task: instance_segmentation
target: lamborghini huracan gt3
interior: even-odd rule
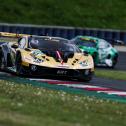
[[[26,75],[41,76],[45,75],[60,76],[66,77],[73,78],[85,81],[91,81],[94,70],[94,63],[91,55],[86,54],[80,50],[77,46],[68,42],[69,40],[58,37],[42,36],[20,35],[19,33],[18,37],[16,34],[12,33],[8,33],[8,36],[3,33],[0,38],[0,40],[2,36],[2,42],[0,45],[0,68],[3,69],[14,71],[19,75]],[[16,38],[16,40],[10,41],[6,41],[5,37],[6,38]]]

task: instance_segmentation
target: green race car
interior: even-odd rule
[[[118,57],[118,53],[116,49],[112,47],[112,45],[108,42],[106,40],[95,37],[89,36],[77,36],[71,40],[71,43],[73,43],[77,45],[81,50],[86,52],[90,54],[91,54],[94,60],[95,65],[98,66],[106,66],[112,68],[114,68],[117,63]]]

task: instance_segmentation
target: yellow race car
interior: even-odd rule
[[[69,44],[69,40],[62,38],[58,37],[42,36],[37,36],[33,35],[33,36],[29,35],[19,34],[19,35],[12,33],[0,33],[0,41],[2,37],[2,42],[0,45],[0,68],[3,69],[10,70],[15,72],[19,75],[40,76],[45,76],[43,75],[49,76],[53,76],[58,77],[56,76],[68,77],[73,79],[77,79],[85,81],[90,81],[92,78],[94,71],[94,63],[91,55],[86,54],[80,50],[77,46],[73,44]],[[5,39],[8,38],[8,41]],[[13,42],[12,38],[14,38]]]

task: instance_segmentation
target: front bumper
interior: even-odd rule
[[[40,66],[34,65],[29,65],[29,69],[27,66],[27,73],[32,76],[55,76],[64,77],[79,78],[86,77],[92,75],[94,71],[92,70],[94,69],[72,69],[58,68],[52,68]]]

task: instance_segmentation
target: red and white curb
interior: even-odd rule
[[[94,86],[90,84],[86,84],[82,82],[72,81],[65,81],[59,80],[45,79],[31,78],[27,78],[30,80],[38,81],[41,82],[45,82],[51,84],[55,84],[61,86],[65,86],[71,88],[81,89],[90,91],[94,91],[98,93],[104,93],[110,95],[115,95],[122,96],[126,97],[126,91],[122,91],[110,88],[98,86]],[[0,74],[4,74],[9,76],[13,76],[11,74],[4,72],[0,72]]]
[[[109,88],[98,86],[89,85],[82,83],[84,82],[69,81],[54,80],[48,79],[33,79],[33,78],[29,80],[33,80],[41,82],[46,82],[50,84],[55,84],[61,86],[65,86],[71,88],[84,89],[85,90],[92,91],[96,91],[98,93],[104,93],[110,95],[111,95],[126,96],[126,91],[122,91]]]

